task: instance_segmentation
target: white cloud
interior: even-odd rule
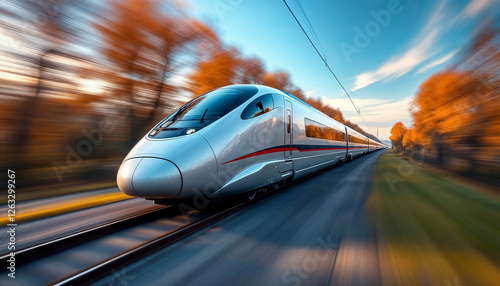
[[[442,1],[431,15],[426,25],[423,29],[412,42],[411,48],[401,55],[393,57],[383,64],[376,70],[363,73],[356,76],[353,90],[357,90],[382,80],[387,80],[395,77],[399,77],[411,71],[417,66],[432,56],[437,52],[433,45],[437,42],[438,38],[442,32],[441,27],[446,26],[443,22],[446,7],[445,6],[446,1]]]
[[[356,106],[360,109],[363,116],[368,123],[368,124],[390,122],[411,119],[411,115],[409,111],[410,104],[413,100],[413,96],[409,96],[398,100],[387,100],[374,98],[362,99],[355,99]],[[345,118],[356,122],[360,120],[349,99],[347,98],[341,98],[339,99],[323,99],[324,102],[335,108],[339,108],[343,113]]]
[[[342,98],[329,98],[323,99],[323,102],[326,103],[335,108],[339,108],[344,114],[351,112],[356,115],[353,105],[347,97],[343,96]],[[363,99],[353,98],[354,102],[359,109],[363,110],[368,107],[385,103],[391,100],[386,100],[374,98]]]
[[[419,69],[417,73],[419,74],[424,72],[428,70],[429,69],[442,64],[446,62],[452,58],[456,53],[459,50],[454,50],[448,54],[429,63],[420,69]]]
[[[372,132],[376,134],[377,127],[379,130],[379,138],[387,139],[390,135],[390,130],[395,123],[401,121],[406,125],[412,121],[412,117],[409,108],[410,108],[410,104],[413,100],[413,96],[409,96],[398,100],[392,100],[372,98],[364,99],[355,99],[355,104],[361,111],[363,117],[370,127]],[[348,98],[338,98],[336,99],[324,99],[323,102],[330,105],[331,107],[338,108],[343,112],[344,118],[357,124],[368,132],[364,123],[357,114]]]
[[[464,12],[464,16],[467,17],[472,17],[478,14],[488,6],[492,3],[496,1],[494,0],[472,0],[469,4],[465,9]]]

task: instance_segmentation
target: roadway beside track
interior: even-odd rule
[[[119,281],[125,281],[130,285],[142,284],[175,285],[240,285],[245,284],[260,285],[294,285],[323,284],[380,285],[380,279],[375,232],[369,221],[364,204],[370,194],[372,176],[375,162],[382,152],[375,152],[347,163],[341,167],[328,170],[284,188],[279,193],[251,206],[199,233],[162,250],[123,269],[117,271],[110,276],[96,283],[98,285],[105,285]]]

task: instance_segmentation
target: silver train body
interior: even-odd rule
[[[188,200],[201,196],[211,199],[215,199],[248,193],[301,178],[316,171],[387,146],[370,139],[325,115],[292,95],[270,87],[255,85],[233,85],[214,90],[191,101],[155,126],[130,152],[123,161],[117,176],[118,188],[127,195],[154,200],[158,203],[165,203]]]

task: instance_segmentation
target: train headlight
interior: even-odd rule
[[[195,132],[197,130],[193,129],[188,129],[190,130],[187,130],[186,134],[191,134]]]

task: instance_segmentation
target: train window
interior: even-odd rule
[[[274,108],[274,104],[272,95],[271,94],[267,94],[260,97],[259,97],[250,103],[244,110],[241,115],[242,120],[243,119],[248,119],[256,117],[268,112]]]
[[[309,119],[305,117],[305,124],[306,136],[309,137],[315,138],[332,140],[341,141],[345,141],[345,136],[344,132],[339,131],[327,126]]]
[[[349,135],[349,142],[363,144],[368,144],[368,141],[366,140],[364,140],[355,136],[351,135]]]

